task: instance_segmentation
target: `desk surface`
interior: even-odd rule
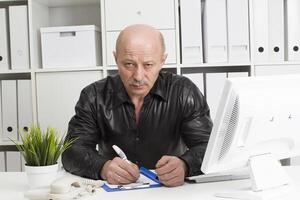
[[[101,189],[95,193],[96,194],[83,199],[100,200],[98,199],[120,200],[120,199],[125,200],[141,199],[146,200],[151,199],[160,200],[173,199],[171,200],[194,199],[217,200],[221,200],[221,198],[214,197],[214,193],[229,190],[241,188],[250,187],[250,179],[244,180],[230,181],[209,183],[195,184],[191,184],[187,183],[182,186],[173,188],[162,187],[158,188],[137,190],[120,192],[108,193]],[[0,198],[7,200],[20,200],[24,199],[24,192],[28,190],[29,188],[27,184],[26,175],[24,172],[0,172]],[[295,184],[298,190],[300,190],[300,166],[290,166],[285,168]]]

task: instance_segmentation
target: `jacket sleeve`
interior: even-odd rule
[[[62,162],[65,170],[69,172],[80,176],[89,178],[94,179],[101,179],[100,172],[105,162],[109,160],[108,158],[105,158],[99,155],[96,149],[96,145],[101,138],[98,125],[97,124],[97,117],[96,94],[95,90],[91,86],[86,88],[82,91],[79,99],[75,107],[75,114],[72,118],[69,123],[68,132],[65,140],[69,140],[73,138],[77,138],[74,144],[62,154]]]
[[[183,104],[183,120],[181,128],[182,137],[186,144],[189,149],[182,155],[179,157],[186,162],[188,168],[188,172],[187,176],[192,176],[196,175],[201,174],[201,166],[206,149],[209,138],[212,128],[212,121],[210,117],[210,111],[206,101],[204,97],[198,88],[194,84],[187,93],[185,100]]]

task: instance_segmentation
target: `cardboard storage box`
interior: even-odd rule
[[[93,25],[84,25],[82,26],[73,26],[51,27],[40,28],[41,36],[42,62],[43,68],[78,67],[93,67],[101,65],[101,38],[100,29]]]

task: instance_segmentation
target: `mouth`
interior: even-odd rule
[[[132,88],[140,90],[144,88],[144,85],[131,85]]]

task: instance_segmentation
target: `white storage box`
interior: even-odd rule
[[[97,66],[101,64],[101,36],[99,28],[93,25],[85,25],[81,26],[73,26],[51,27],[40,28],[41,36],[42,62],[43,68],[74,67],[93,67]]]

